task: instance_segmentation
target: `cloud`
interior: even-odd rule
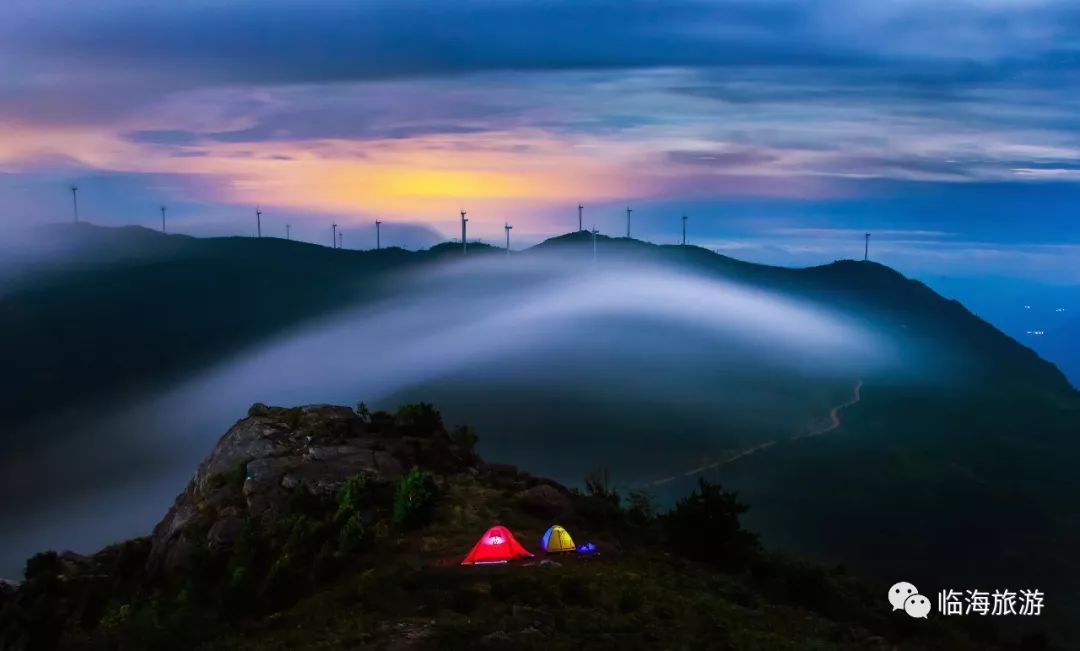
[[[45,3],[9,0],[0,34],[0,120],[15,127],[0,133],[0,168],[23,179],[4,186],[5,200],[21,214],[40,214],[41,187],[86,179],[88,201],[102,200],[101,214],[115,220],[143,213],[111,188],[97,193],[92,180],[118,175],[136,182],[165,177],[214,180],[184,185],[219,233],[232,228],[234,207],[260,201],[280,213],[315,219],[378,215],[427,224],[451,233],[454,212],[467,204],[479,235],[496,237],[505,218],[538,234],[558,232],[577,201],[585,201],[601,229],[614,230],[626,201],[638,206],[644,234],[655,218],[657,236],[667,237],[669,216],[692,207],[692,224],[715,238],[738,235],[741,223],[763,228],[941,231],[972,240],[1069,240],[1071,214],[1059,208],[1076,198],[1066,187],[1080,179],[1080,95],[1077,70],[1080,8],[1060,1],[927,2],[880,3],[675,0],[661,3],[640,0],[403,2],[259,2],[104,0],[56,11]],[[131,190],[131,196],[157,204],[150,186]]]
[[[161,130],[142,130],[130,132],[124,135],[128,140],[138,143],[179,145],[191,144],[199,141],[199,136],[194,132],[176,129],[165,129]]]
[[[696,151],[688,150],[667,152],[668,158],[674,163],[718,169],[735,168],[745,168],[774,162],[778,160],[778,156],[762,151],[744,149],[735,151]]]
[[[232,3],[203,0],[166,4],[118,0],[68,7],[60,14],[44,4],[13,0],[5,27],[0,25],[0,60],[32,62],[4,81],[0,104],[54,108],[48,119],[61,120],[68,109],[53,100],[88,89],[85,76],[110,89],[108,93],[81,93],[90,104],[76,110],[90,114],[124,114],[170,87],[177,92],[199,87],[244,84],[273,85],[447,77],[504,71],[633,70],[679,68],[709,71],[713,78],[685,86],[685,92],[732,102],[816,97],[836,100],[881,97],[943,100],[954,96],[958,90],[1000,85],[1054,88],[1073,67],[1079,10],[1067,2],[1015,3],[895,3],[855,8],[840,0],[759,2],[676,0],[665,2],[592,0],[535,3],[518,0],[435,3],[415,1],[349,3],[333,1]]]

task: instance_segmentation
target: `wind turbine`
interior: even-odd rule
[[[332,222],[332,248],[337,248],[337,224]]]
[[[868,262],[868,252],[869,240],[871,235],[868,231],[867,233],[865,233],[864,256],[864,262]]]
[[[262,213],[261,208],[257,206],[256,210],[257,222],[257,237],[261,239],[261,217]]]
[[[338,247],[339,249],[343,249],[343,231],[339,231],[338,234]]]
[[[627,221],[626,237],[629,238],[631,237],[631,215],[632,211],[629,205],[626,209]]]
[[[78,223],[79,219],[78,215],[78,211],[77,196],[78,188],[75,184],[70,187],[73,196],[74,218],[74,222]]]
[[[376,227],[376,234],[377,238],[376,247],[377,250],[381,249],[381,225],[382,221],[376,219],[375,223]]]
[[[462,245],[463,255],[467,253],[467,238],[466,225],[468,221],[466,217],[467,212],[463,210],[460,212],[461,216]]]
[[[508,223],[505,223],[504,228],[506,236],[506,253],[509,257],[510,251],[510,232],[513,226]]]
[[[686,232],[687,220],[688,218],[685,212],[682,216],[682,245],[686,246]]]
[[[287,224],[285,225],[286,231],[286,237],[287,241],[291,240],[290,232],[291,228],[291,224]]]
[[[162,205],[160,208],[162,223],[162,233],[166,233],[166,206]]]
[[[577,207],[578,209],[578,214],[579,226],[578,230],[579,232],[583,231],[582,217],[583,205],[579,203]]]
[[[593,261],[595,264],[597,257],[597,236],[598,232],[594,224],[591,229],[593,248]]]

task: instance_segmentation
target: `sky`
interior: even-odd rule
[[[468,210],[470,237],[501,243],[506,221],[518,247],[577,228],[577,204],[583,203],[585,226],[625,235],[627,206],[631,206],[633,235],[659,242],[677,242],[684,212],[691,242],[742,258],[799,266],[863,255],[863,232],[871,231],[871,256],[912,275],[1020,279],[1052,286],[1080,285],[1080,5],[1058,0],[694,1],[679,0],[379,2],[185,0],[181,2],[4,0],[0,29],[0,224],[23,225],[72,219],[71,185],[78,185],[80,217],[96,223],[160,226],[159,206],[168,206],[169,230],[197,235],[254,234],[256,205],[263,210],[264,234],[283,235],[286,222],[295,238],[329,243],[331,223],[341,224],[347,248],[374,246],[374,219],[384,220],[383,243],[422,246],[459,235],[459,210]]]

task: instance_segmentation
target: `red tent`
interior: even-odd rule
[[[495,525],[486,531],[462,562],[462,564],[503,563],[511,560],[534,556],[520,545],[513,535],[505,526]]]

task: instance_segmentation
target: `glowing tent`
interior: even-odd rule
[[[561,526],[556,524],[549,528],[544,534],[541,541],[541,548],[548,553],[553,553],[572,552],[576,550],[576,546],[567,531]]]
[[[488,529],[460,564],[504,563],[511,560],[534,556],[520,545],[513,535],[505,526],[496,525]]]

